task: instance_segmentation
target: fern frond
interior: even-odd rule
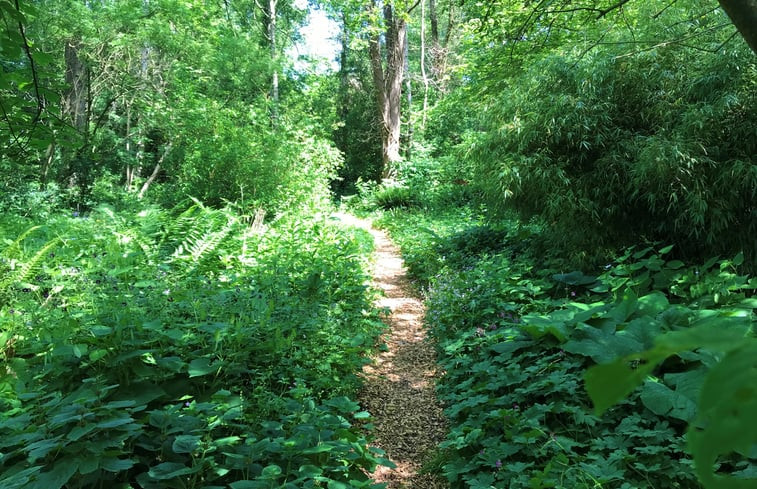
[[[231,230],[233,225],[233,221],[228,221],[226,225],[221,230],[207,233],[200,239],[195,242],[189,251],[194,263],[199,261],[217,248],[223,240],[227,237]]]
[[[190,218],[186,216],[186,220],[182,225],[186,224],[191,226],[180,231],[183,238],[171,255],[175,259],[187,259],[197,263],[214,251],[229,235],[239,219],[229,211],[208,209],[196,200],[195,210],[199,211],[197,215]]]
[[[41,262],[46,254],[60,243],[61,239],[59,238],[54,238],[42,247],[27,261],[23,263],[18,267],[11,270],[0,282],[0,291],[5,289],[14,284],[28,281],[28,279]]]
[[[21,242],[32,233],[43,227],[40,225],[36,225],[31,227],[18,236],[16,240],[10,243],[7,248],[4,249],[0,255],[10,258],[15,252],[19,251]]]

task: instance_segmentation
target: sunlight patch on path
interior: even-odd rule
[[[423,462],[445,437],[446,429],[442,408],[434,393],[434,379],[438,374],[433,346],[427,339],[423,323],[425,307],[422,301],[416,297],[397,248],[383,231],[373,229],[368,221],[340,213],[334,216],[347,225],[363,228],[373,235],[375,243],[373,273],[373,285],[384,292],[375,305],[391,312],[383,318],[389,327],[384,339],[388,349],[377,354],[363,370],[364,386],[359,399],[363,407],[373,414],[375,445],[387,452],[388,457],[398,468],[379,467],[372,475],[375,481],[388,483],[388,489],[432,489],[448,487],[444,482],[429,474],[417,474]]]

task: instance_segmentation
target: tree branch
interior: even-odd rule
[[[36,101],[37,103],[37,110],[34,118],[32,121],[31,125],[36,124],[39,120],[44,109],[39,87],[39,82],[34,59],[25,33],[25,29],[20,19],[18,22],[18,26],[23,42],[24,51],[29,61],[32,75]],[[15,7],[17,12],[21,15],[19,0],[15,0]]]
[[[629,1],[631,0],[620,0],[620,1],[613,5],[603,10],[600,10],[600,14],[598,15],[597,19],[600,19],[605,16],[612,11],[620,8],[624,5]]]

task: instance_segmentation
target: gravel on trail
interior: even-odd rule
[[[435,378],[441,373],[437,370],[434,346],[427,338],[423,323],[425,308],[407,276],[399,250],[382,230],[373,229],[369,221],[346,214],[336,214],[337,218],[346,224],[365,229],[373,235],[375,244],[372,275],[374,286],[384,292],[375,306],[390,311],[383,319],[389,327],[383,339],[387,347],[376,354],[363,369],[363,388],[359,396],[359,403],[373,415],[373,445],[385,451],[389,459],[396,464],[396,468],[378,467],[372,476],[376,482],[387,483],[387,489],[434,489],[447,487],[446,482],[438,476],[418,472],[445,437],[446,427],[441,404],[436,397],[434,388]]]

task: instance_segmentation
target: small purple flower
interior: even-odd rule
[[[489,325],[488,329],[491,331],[495,330],[497,329],[497,325],[496,324],[493,324]]]
[[[571,297],[576,297],[576,293],[575,291],[571,291],[570,294]]]
[[[518,410],[520,409],[518,404],[516,403],[513,404],[513,408],[514,410]]]
[[[501,469],[502,465],[502,463],[500,459],[499,459],[495,462],[495,466],[497,469]]]
[[[476,330],[476,336],[481,337],[485,335],[485,331],[483,328],[479,327],[477,327]]]
[[[187,400],[184,404],[185,407],[190,407],[191,403],[188,401]]]
[[[75,218],[79,216],[79,212],[77,211],[73,211],[71,216]]]

